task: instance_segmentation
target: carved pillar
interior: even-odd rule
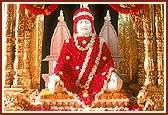
[[[16,73],[13,87],[33,88],[35,88],[39,89],[40,87],[40,82],[41,62],[41,57],[43,30],[44,29],[43,26],[44,16],[35,16],[37,15],[32,14],[27,10],[23,8],[22,9],[18,3],[17,7],[17,11],[16,28],[16,35],[15,33],[16,39],[16,44],[15,61],[14,65]],[[42,4],[36,4],[32,6],[40,8],[44,7],[44,5]]]
[[[5,31],[3,30],[4,32],[3,33],[4,35],[2,39],[3,40],[2,43],[3,48],[4,46],[2,53],[4,50],[3,61],[2,60],[4,67],[3,69],[6,70],[2,72],[5,72],[3,76],[4,78],[5,76],[5,88],[9,88],[10,86],[11,84],[12,86],[13,81],[13,77],[15,73],[14,72],[13,61],[12,57],[13,53],[12,51],[14,44],[14,37],[13,33],[14,29],[15,13],[14,10],[15,12],[15,5],[13,4],[3,4],[4,6],[4,13],[3,11],[4,18],[3,23],[5,20],[4,28],[5,26]]]
[[[30,61],[30,67],[31,77],[32,75],[31,79],[32,83],[31,81],[31,88],[35,89],[39,89],[40,91],[40,84],[41,70],[42,54],[42,42],[43,38],[44,26],[44,15],[40,15],[36,16],[36,21],[35,19],[34,26],[36,27],[32,28],[32,32],[31,32],[32,34],[30,40],[30,56],[31,54]]]
[[[137,46],[137,39],[136,34],[133,29],[132,26],[132,21],[130,16],[125,14],[119,14],[119,18],[118,27],[119,27],[118,31],[119,47],[119,51],[120,55],[126,60],[124,62],[120,62],[119,65],[120,74],[121,73],[123,73],[127,75],[123,80],[127,83],[133,82],[135,79],[136,74],[137,76],[137,70],[138,72],[137,65],[138,65],[137,56],[138,52],[136,48]]]
[[[22,84],[23,88],[31,88],[31,81],[30,66],[30,39],[32,35],[32,28],[34,28],[34,23],[33,25],[36,16],[32,15],[34,14],[28,14],[30,13],[26,10],[25,9],[25,13],[24,20],[25,18],[24,25],[25,23],[24,30],[25,30],[24,33],[24,46],[23,61],[23,72],[22,76],[23,74],[22,78],[23,76],[22,80]]]
[[[23,68],[23,57],[24,49],[23,51],[24,45],[24,25],[25,27],[24,22],[24,18],[23,18],[25,13],[24,9],[20,8],[20,6],[21,5],[17,4],[16,11],[16,26],[15,31],[16,31],[15,35],[16,39],[15,43],[16,45],[15,58],[14,65],[14,69],[16,73],[13,85],[12,87],[14,87],[18,88],[22,87],[21,83]]]
[[[163,17],[163,5],[155,5],[155,21],[156,31],[157,51],[157,66],[158,76],[158,80],[157,82],[158,86],[162,86],[163,88],[164,84],[164,27],[163,22],[164,24]]]
[[[161,111],[165,109],[164,103],[166,103],[164,99],[164,93],[165,95],[164,88],[162,87],[157,87],[161,85],[158,84],[163,84],[160,86],[164,86],[163,81],[163,71],[164,73],[163,64],[163,24],[163,14],[161,17],[161,11],[160,13],[161,7],[159,7],[163,5],[155,5],[151,4],[153,5],[148,5],[145,10],[145,13],[143,19],[143,24],[145,40],[144,39],[145,51],[145,57],[144,68],[146,73],[145,76],[146,77],[144,85],[142,88],[142,89],[137,96],[137,101],[139,105],[143,107],[144,110],[150,110],[150,111],[154,110]],[[157,42],[157,47],[154,45],[156,45]],[[157,71],[156,69],[157,66]],[[156,39],[155,37],[156,35]]]
[[[30,42],[30,32],[29,31],[25,31],[24,35],[25,33],[24,42],[24,46],[23,61],[23,69],[22,78],[22,82],[21,80],[23,88],[30,88],[31,86],[31,77],[29,69],[30,67],[29,68],[30,54],[30,44],[29,46]]]
[[[143,85],[148,86],[153,86],[155,85],[154,76],[154,64],[153,60],[154,62],[153,57],[153,35],[152,28],[153,30],[152,25],[151,14],[152,14],[151,10],[147,7],[145,14],[143,17],[142,21],[143,21],[144,36],[145,38],[144,40],[145,54],[144,67],[146,75],[145,73],[146,80],[145,78],[145,84]]]
[[[137,44],[138,56],[138,61],[139,59],[138,66],[138,75],[137,77],[138,81],[138,85],[143,85],[145,80],[145,76],[144,63],[144,34],[143,27],[142,16],[140,12],[138,14],[134,15],[132,15],[133,23],[133,27],[137,35],[137,42],[138,46]]]
[[[31,56],[29,60],[30,71],[31,75],[31,88],[35,89],[39,89],[40,91],[40,84],[41,70],[42,54],[42,44],[44,29],[44,15],[34,15],[29,12],[29,17],[27,17],[29,22],[28,27],[31,27],[31,31],[30,32],[31,34],[29,46],[30,48],[29,52]],[[44,4],[33,4],[33,7],[39,8],[43,9],[44,8]]]

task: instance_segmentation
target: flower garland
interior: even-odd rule
[[[52,12],[56,9],[58,8],[58,4],[54,4],[50,5],[43,9],[39,8],[36,8],[34,7],[30,4],[23,4],[19,5],[23,8],[24,8],[28,10],[33,14],[38,15],[43,15],[41,14],[46,15],[50,15],[51,13]]]
[[[95,36],[92,37],[90,42],[89,42],[85,48],[83,48],[83,47],[79,45],[77,38],[77,36],[74,36],[75,45],[78,49],[82,51],[87,50],[88,50],[90,46],[91,48],[94,42]]]
[[[84,86],[81,86],[83,85],[79,83],[83,75],[83,73],[84,73],[86,68],[88,64],[88,62],[90,58],[91,52],[93,48],[93,47],[90,48],[87,54],[90,54],[86,56],[85,61],[83,65],[80,74],[79,72],[79,77],[76,81],[76,85],[78,85],[82,88],[87,89],[89,88],[89,85],[91,81],[92,80],[95,73],[97,69],[101,55],[102,51],[103,44],[104,42],[102,38],[100,41],[99,48],[99,52],[97,56],[95,61],[95,65],[93,66],[92,70],[89,75],[88,78],[88,82],[87,80]]]
[[[129,4],[125,7],[120,6],[122,5],[116,4],[109,4],[109,6],[118,12],[125,14],[134,14],[141,10],[145,5],[143,4],[132,4],[134,5]]]

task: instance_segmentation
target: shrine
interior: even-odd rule
[[[77,86],[77,79],[75,86],[71,85],[76,74],[69,79],[59,78],[59,85],[55,82],[53,92],[50,87],[53,79],[55,77],[56,65],[61,62],[59,60],[64,43],[74,43],[71,38],[75,39],[75,35],[69,26],[70,21],[74,19],[68,15],[73,16],[73,14],[68,14],[65,5],[59,3],[47,4],[35,4],[32,2],[31,4],[7,3],[3,2],[2,5],[2,29],[2,94],[2,109],[4,113],[13,112],[11,111],[20,112],[36,111],[55,112],[115,112],[126,111],[130,112],[139,111],[154,111],[165,112],[166,96],[166,69],[165,71],[166,64],[165,51],[166,53],[165,38],[165,11],[166,7],[164,3],[150,4],[115,4],[111,3],[102,5],[107,8],[101,14],[104,19],[100,19],[95,15],[95,20],[97,18],[103,22],[98,32],[96,28],[98,23],[94,23],[96,27],[92,27],[93,34],[101,37],[111,53],[110,55],[114,61],[115,72],[111,72],[111,68],[106,72],[101,72],[102,76],[107,75],[107,80],[103,80],[103,85],[100,91],[96,92],[95,89],[99,87],[99,85],[93,85],[94,88],[90,89],[84,87],[84,90],[78,93],[83,87],[79,90]],[[74,15],[75,18],[81,15],[88,15],[92,18],[91,14],[88,14],[87,9],[92,10],[95,14],[94,7],[102,4],[90,4],[88,1],[88,4],[73,4],[74,7],[71,6],[74,12],[80,8],[84,8],[87,10]],[[115,73],[122,81],[119,90],[111,91],[108,85],[108,77]],[[88,68],[83,67],[85,63],[89,62],[89,51],[94,51],[94,48],[88,50],[85,60],[81,68],[84,75],[80,78],[81,71],[78,78],[82,79],[87,73]],[[89,100],[89,95],[95,92],[92,104],[87,106],[81,101],[85,102],[84,97]],[[91,73],[97,74],[92,72],[100,66],[96,67],[101,54],[104,55],[100,49],[98,53],[99,58],[95,58],[95,63]],[[50,26],[50,21],[46,21],[54,15],[57,20],[55,25]],[[116,27],[112,22],[113,18],[112,10],[118,15]],[[70,60],[73,55],[66,55],[66,60]],[[102,56],[102,60],[106,61],[108,56]],[[104,48],[102,45],[100,39],[100,45],[94,47]],[[75,66],[74,71],[79,70],[80,66]],[[59,71],[60,76],[66,73],[63,71]],[[70,74],[69,65],[65,67]],[[96,75],[93,80],[97,79],[102,82]],[[68,86],[75,87],[72,91]],[[95,40],[92,45],[96,44],[96,36]],[[88,76],[88,81],[93,79]],[[81,41],[85,45],[86,41]],[[60,83],[63,88],[59,88]],[[80,54],[80,58],[82,59],[82,54]],[[51,27],[51,31],[47,29]],[[48,49],[48,53],[44,52]],[[90,22],[91,19],[87,17]]]

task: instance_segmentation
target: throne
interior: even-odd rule
[[[42,74],[42,78],[44,79],[45,83],[45,89],[41,91],[41,102],[44,104],[50,105],[52,100],[53,105],[60,106],[67,106],[80,107],[80,105],[78,105],[77,101],[72,98],[74,97],[71,97],[66,94],[50,94],[49,90],[47,90],[48,86],[49,78],[49,76],[53,74],[54,68],[56,64],[56,60],[57,60],[60,53],[61,48],[64,40],[70,38],[71,38],[70,32],[64,20],[63,12],[61,9],[60,14],[60,15],[58,18],[59,21],[55,29],[51,40],[50,55],[46,56],[46,58],[42,60],[44,61],[48,61],[49,63],[49,73],[47,74]],[[118,71],[119,67],[119,61],[123,61],[124,60],[120,55],[119,57],[118,43],[118,39],[117,34],[114,28],[111,23],[111,19],[109,11],[108,10],[106,16],[104,19],[105,21],[103,26],[101,29],[99,36],[100,36],[105,39],[106,42],[109,48],[112,53],[112,56],[115,63],[115,67]],[[95,107],[109,107],[113,106],[128,105],[126,104],[130,101],[129,100],[125,92],[123,91],[119,92],[116,92],[115,95],[109,93],[107,94],[102,94],[99,99],[97,103],[96,102]],[[56,98],[58,99],[53,99]]]

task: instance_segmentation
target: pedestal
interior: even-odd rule
[[[45,88],[48,88],[49,76],[52,74],[42,74],[42,78],[44,79],[45,83]]]

